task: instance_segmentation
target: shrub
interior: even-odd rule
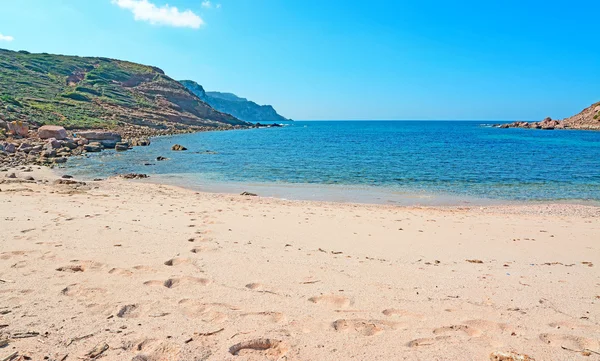
[[[67,92],[69,93],[65,93],[61,94],[62,97],[67,98],[78,101],[83,101],[88,102],[91,100],[85,95],[80,93],[74,92]]]

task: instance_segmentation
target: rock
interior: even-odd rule
[[[67,162],[67,158],[65,157],[57,157],[59,158],[55,158],[54,161],[56,163],[65,163]]]
[[[47,148],[42,151],[41,156],[45,158],[52,158],[56,157],[57,154],[55,149],[49,149]]]
[[[33,181],[35,180],[34,177],[30,176],[26,176],[24,179],[29,181]]]
[[[111,148],[109,149],[115,148],[118,142],[119,141],[109,140],[100,140],[98,141],[102,146],[104,148]]]
[[[163,161],[168,159],[168,158],[161,156],[160,156],[155,159],[158,161]]]
[[[97,142],[92,142],[84,146],[84,150],[85,150],[88,152],[100,152],[103,148],[101,143]]]
[[[183,151],[187,150],[187,148],[179,144],[174,144],[176,145],[173,145],[171,149],[174,151]]]
[[[72,140],[66,140],[62,142],[62,145],[70,149],[76,149],[78,146],[78,144]]]
[[[50,125],[44,125],[38,129],[38,136],[42,139],[54,138],[58,140],[62,140],[66,138],[67,138],[67,133],[65,128],[60,126]]]
[[[129,148],[129,144],[125,142],[118,142],[117,144],[116,142],[115,149],[117,151],[127,151]]]
[[[244,192],[241,193],[242,196],[252,196],[254,197],[259,196],[257,194],[244,191]]]
[[[56,149],[61,148],[61,142],[54,138],[50,138],[47,140],[46,147],[50,146],[51,148]]]
[[[7,126],[9,134],[15,135],[23,137],[27,137],[29,129],[27,125],[26,125],[21,121],[12,121],[7,124]]]
[[[84,131],[76,134],[78,138],[79,137],[84,138],[90,141],[107,141],[120,142],[122,139],[120,134],[115,132],[99,131]]]
[[[150,141],[148,138],[140,138],[138,139],[134,139],[130,140],[130,145],[133,146],[149,146],[151,142]]]
[[[148,178],[149,176],[145,174],[130,173],[128,174],[122,174],[121,177],[125,179],[141,179]]]
[[[66,175],[64,175],[60,178],[67,179],[72,179],[73,177],[73,176],[65,174]]]
[[[86,185],[86,183],[85,182],[81,182],[68,179],[58,179],[54,181],[54,184],[71,185]]]
[[[10,174],[6,174],[6,178],[10,178],[12,179],[16,178],[16,174],[14,173],[8,173]]]
[[[16,151],[16,146],[14,144],[10,143],[4,143],[4,151],[8,153],[15,153]]]

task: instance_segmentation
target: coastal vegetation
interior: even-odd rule
[[[0,120],[9,121],[22,120],[34,125],[55,124],[70,128],[112,128],[125,124],[130,124],[161,129],[170,128],[179,129],[191,126],[204,127],[217,127],[247,124],[233,116],[215,110],[189,91],[182,85],[169,77],[159,68],[119,60],[97,57],[83,57],[45,54],[34,54],[24,51],[17,52],[0,49]]]

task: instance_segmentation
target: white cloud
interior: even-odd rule
[[[211,1],[207,0],[201,3],[201,6],[204,8],[212,8],[212,4]]]
[[[14,38],[12,36],[4,35],[0,33],[0,41],[5,41],[10,42],[14,40]]]
[[[222,5],[219,3],[217,3],[216,6],[217,9],[220,9]]]
[[[166,5],[160,7],[146,0],[112,0],[112,3],[124,9],[130,10],[133,13],[135,20],[142,21],[146,21],[154,25],[164,25],[176,27],[185,27],[197,29],[205,23],[200,17],[190,10],[181,11],[177,8],[172,6]]]

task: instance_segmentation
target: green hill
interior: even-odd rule
[[[182,129],[200,127],[218,127],[248,124],[230,115],[217,111],[189,91],[184,86],[167,76],[158,68],[114,59],[43,54],[32,54],[24,51],[18,52],[0,49],[0,120],[23,120],[35,124],[56,124],[71,128],[108,128],[129,124],[162,129]]]

